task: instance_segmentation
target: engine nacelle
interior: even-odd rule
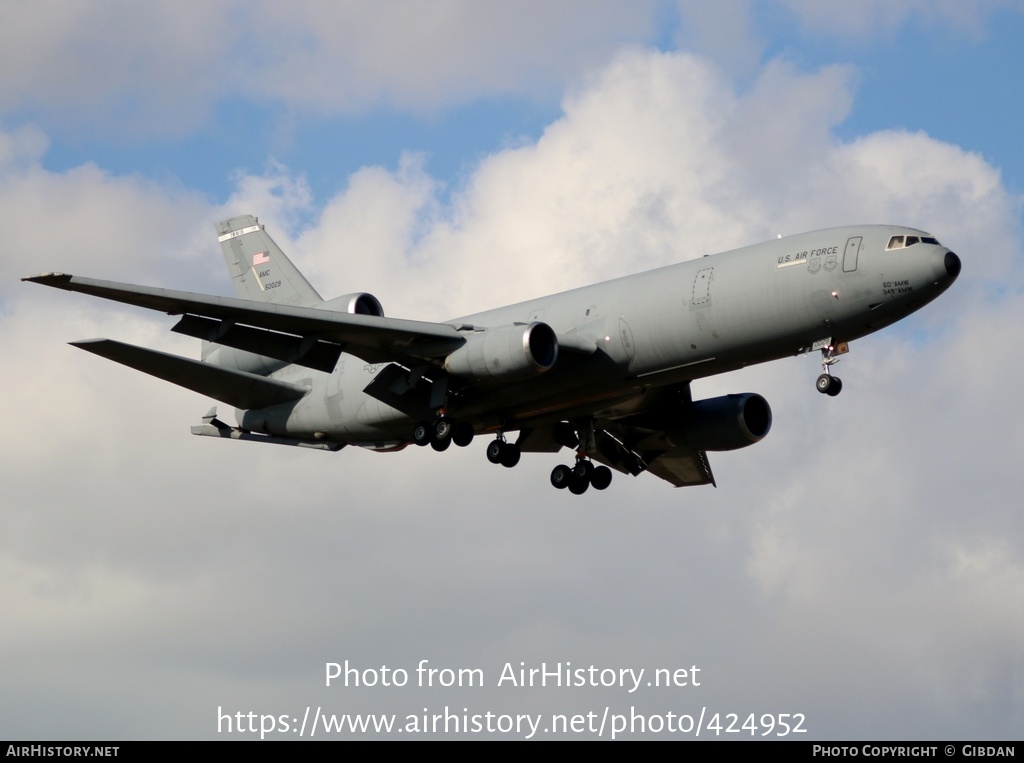
[[[517,324],[487,329],[482,332],[468,335],[466,344],[448,356],[444,364],[445,370],[454,375],[479,383],[516,381],[536,376],[550,369],[556,362],[558,355],[558,343],[556,334],[550,326],[540,321],[529,324]]]
[[[763,439],[770,430],[772,419],[770,406],[762,396],[754,393],[741,393],[698,401],[692,404],[682,424],[669,430],[668,435],[676,446],[685,446],[704,451],[720,451],[733,450],[751,445]]]
[[[339,296],[315,305],[316,309],[321,309],[347,313],[383,317],[384,313],[381,303],[371,294],[360,292]]]

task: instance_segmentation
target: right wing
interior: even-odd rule
[[[684,382],[671,387],[648,391],[639,410],[634,414],[609,418],[598,416],[594,419],[594,443],[586,452],[592,459],[620,472],[636,476],[646,471],[678,487],[709,484],[716,485],[705,451],[674,443],[667,431],[684,416],[692,399],[688,383]],[[580,444],[575,428],[567,421],[535,427],[525,426],[517,443],[523,452],[557,452],[565,447],[576,450]]]
[[[620,422],[609,422],[597,437],[598,452],[591,454],[593,459],[621,472],[635,474],[646,471],[678,487],[712,484],[716,484],[705,452],[686,447],[673,445],[665,441],[664,432],[652,432]]]
[[[689,381],[649,391],[644,397],[647,401],[641,410],[629,416],[601,421],[602,437],[597,440],[599,453],[593,456],[612,468],[633,473],[647,471],[677,487],[711,484],[716,485],[705,451],[676,443],[667,432],[687,419],[693,403]]]

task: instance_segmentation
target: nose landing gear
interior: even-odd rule
[[[848,352],[848,345],[844,341],[834,346],[827,340],[820,348],[822,355],[822,363],[823,373],[816,379],[816,388],[820,393],[835,397],[842,391],[842,381],[837,377],[831,375],[831,366],[841,360],[838,356]]]
[[[817,378],[816,385],[817,390],[822,393],[833,397],[839,394],[842,389],[842,382],[840,378],[832,376],[828,373],[823,373]]]

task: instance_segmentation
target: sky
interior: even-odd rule
[[[798,0],[518,2],[127,2],[8,0],[0,5],[0,312],[7,404],[0,462],[0,739],[227,739],[293,738],[305,714],[394,716],[402,732],[318,731],[327,738],[446,736],[422,723],[436,714],[477,717],[500,738],[528,738],[519,716],[581,716],[579,729],[534,737],[610,738],[613,722],[595,732],[605,713],[632,722],[620,738],[693,738],[682,719],[719,716],[722,736],[754,714],[757,739],[791,724],[796,739],[1019,739],[1024,731],[1024,432],[1013,416],[1024,338],[1022,266],[1024,2],[874,0],[838,5]],[[66,342],[103,336],[196,358],[198,342],[169,332],[173,318],[20,282],[47,271],[230,295],[212,224],[254,213],[324,297],[367,290],[395,317],[437,321],[776,237],[835,225],[889,223],[924,228],[960,255],[964,272],[947,294],[903,322],[855,342],[838,367],[844,393],[833,399],[815,393],[816,357],[796,357],[693,383],[695,398],[753,390],[770,400],[774,428],[756,447],[710,457],[719,487],[674,489],[652,476],[617,477],[607,491],[575,497],[548,485],[556,455],[528,454],[513,471],[487,464],[482,437],[467,449],[324,453],[191,437],[211,400],[69,347]],[[596,686],[519,686],[505,668],[595,669]],[[420,665],[461,675],[473,686],[421,685]],[[658,669],[677,678],[672,686],[647,685]],[[330,664],[353,668],[327,686]],[[448,737],[489,736],[451,725]]]

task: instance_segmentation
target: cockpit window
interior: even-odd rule
[[[938,245],[939,243],[937,239],[929,236],[903,235],[896,235],[891,237],[886,248],[887,251],[909,247],[919,243]]]

